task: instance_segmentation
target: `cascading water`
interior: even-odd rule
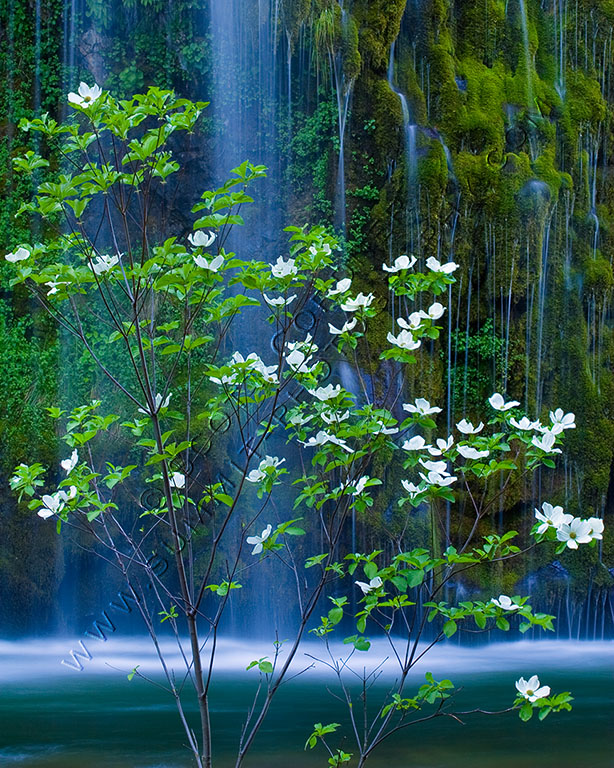
[[[417,125],[411,122],[408,104],[406,96],[395,84],[395,44],[393,43],[390,49],[388,71],[388,83],[390,87],[399,98],[402,110],[404,147],[404,157],[406,173],[407,202],[406,206],[407,234],[406,250],[413,254],[419,250],[419,229],[420,225],[419,210],[419,190],[417,178],[418,167],[417,158]]]
[[[259,242],[253,242],[254,233],[250,233],[250,240],[246,243],[243,228],[236,228],[232,235],[232,247],[245,246],[251,254],[257,249],[271,256],[277,245],[276,241],[283,226],[282,177],[282,161],[278,146],[278,120],[281,98],[278,67],[279,0],[258,0],[257,4],[240,0],[210,0],[209,5],[213,76],[207,96],[210,100],[214,123],[212,176],[211,183],[216,184],[228,177],[230,170],[246,160],[267,166],[267,179],[258,189]]]

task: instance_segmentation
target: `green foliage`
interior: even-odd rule
[[[476,410],[492,391],[496,382],[501,380],[504,366],[505,340],[499,335],[495,333],[492,320],[488,318],[476,333],[460,329],[452,331],[452,343],[449,373],[452,393],[453,410],[457,412],[466,409],[470,412]],[[448,351],[442,351],[442,357]]]

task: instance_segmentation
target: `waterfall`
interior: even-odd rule
[[[419,193],[417,173],[417,125],[411,122],[408,104],[406,96],[395,84],[395,42],[390,47],[388,74],[388,83],[391,89],[399,98],[402,110],[407,193],[406,217],[407,221],[407,250],[412,253],[417,252],[419,239]]]
[[[283,221],[282,192],[282,164],[278,150],[277,112],[281,98],[277,64],[279,13],[279,0],[258,0],[257,4],[233,0],[210,0],[209,4],[212,45],[212,77],[206,97],[212,102],[210,108],[214,121],[214,131],[212,159],[212,184],[217,184],[227,178],[231,169],[245,160],[267,166],[267,180],[258,187],[257,214],[260,224],[255,234],[261,238],[260,246],[268,252],[281,232]],[[236,228],[232,234],[232,247],[243,245],[252,250],[256,244],[251,240],[247,242],[244,228]]]

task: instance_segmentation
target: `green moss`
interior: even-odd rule
[[[368,67],[373,71],[382,75],[387,71],[390,47],[399,34],[401,20],[407,0],[357,0],[352,7],[352,14],[356,21],[360,30],[359,37],[360,53]]]
[[[589,259],[584,267],[584,273],[585,289],[587,293],[592,293],[596,295],[606,296],[611,292],[614,287],[614,277],[610,260],[602,257]]]

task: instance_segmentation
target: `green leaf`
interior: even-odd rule
[[[448,638],[452,636],[456,633],[457,629],[457,623],[453,620],[449,620],[444,623],[443,628],[444,633]]]
[[[529,721],[533,715],[533,708],[530,702],[526,701],[520,709],[519,714],[520,719],[525,722]]]
[[[486,625],[486,618],[483,613],[475,613],[474,615],[474,619],[476,624],[480,629],[484,629]]]
[[[423,582],[425,574],[423,570],[410,570],[406,575],[407,582],[409,587],[411,588],[419,586]]]
[[[324,553],[319,555],[308,558],[305,562],[305,569],[310,568],[316,565],[321,563],[327,556],[328,558],[328,553]]]
[[[338,624],[342,620],[343,616],[343,608],[337,607],[330,610],[328,614],[329,619],[332,624]]]

